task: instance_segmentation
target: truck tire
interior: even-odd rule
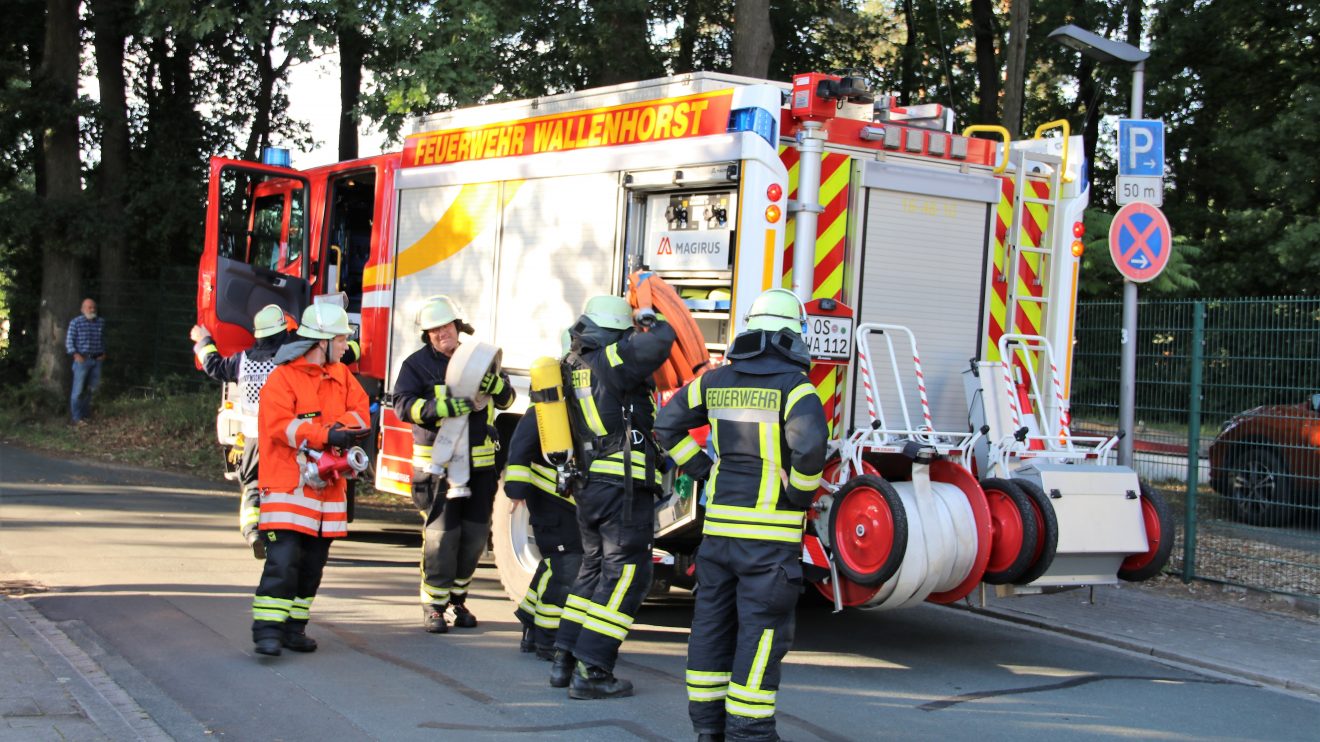
[[[528,509],[524,504],[511,513],[510,508],[513,501],[505,496],[502,485],[496,495],[492,521],[492,544],[495,561],[503,589],[510,599],[515,602],[521,601],[526,592],[541,555],[534,541],[528,515]]]
[[[1140,485],[1140,498],[1142,514],[1148,541],[1148,551],[1132,555],[1123,561],[1117,575],[1125,581],[1133,582],[1144,581],[1159,574],[1168,562],[1176,535],[1176,527],[1168,504],[1160,493],[1143,481]]]

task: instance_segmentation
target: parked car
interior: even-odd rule
[[[1230,516],[1239,521],[1257,526],[1277,526],[1291,523],[1300,516],[1304,526],[1320,526],[1320,394],[1313,394],[1308,402],[1290,405],[1262,406],[1240,413],[1229,419],[1210,447],[1211,480],[1215,489],[1225,500]]]

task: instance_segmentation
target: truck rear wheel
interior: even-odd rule
[[[502,586],[511,600],[518,602],[524,597],[534,572],[541,559],[541,555],[533,536],[526,505],[521,505],[510,513],[512,501],[505,495],[502,486],[496,495],[492,523],[492,540],[494,557]]]

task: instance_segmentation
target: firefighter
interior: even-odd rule
[[[786,289],[770,289],[754,300],[747,317],[747,330],[736,337],[727,355],[731,364],[710,371],[677,392],[657,416],[655,430],[661,445],[687,474],[706,483],[704,535],[696,560],[697,595],[689,642],[686,677],[690,716],[699,739],[776,740],[774,716],[781,661],[793,641],[795,604],[804,583],[799,558],[805,511],[811,503],[823,469],[828,432],[821,403],[807,377],[809,355],[801,335],[806,317],[799,299]],[[711,423],[715,463],[703,452],[688,431]]]
[[[279,655],[282,647],[301,652],[314,652],[318,644],[305,633],[312,601],[317,592],[332,540],[347,535],[346,483],[343,478],[327,483],[307,481],[301,467],[308,457],[301,450],[324,451],[349,448],[370,433],[368,395],[341,361],[351,332],[344,309],[330,304],[313,304],[305,310],[295,338],[285,343],[275,356],[277,367],[270,373],[262,390],[259,407],[260,490],[261,496],[259,528],[266,542],[265,569],[253,600],[253,637],[257,654]]]
[[[600,699],[632,695],[632,683],[612,675],[618,652],[651,582],[651,546],[653,534],[653,498],[660,488],[659,454],[651,436],[654,406],[651,376],[670,355],[676,336],[672,328],[650,310],[639,310],[636,319],[645,331],[634,329],[631,306],[621,297],[599,296],[590,298],[574,328],[573,348],[565,360],[566,379],[572,381],[568,396],[576,459],[586,481],[574,492],[584,550],[583,564],[566,601],[550,677],[552,687],[569,687],[568,696],[575,699]]]
[[[537,408],[533,405],[520,420],[511,438],[508,465],[505,473],[504,490],[515,508],[524,503],[527,508],[536,545],[543,557],[515,614],[523,626],[522,652],[535,652],[539,659],[552,660],[565,600],[581,568],[583,551],[577,520],[577,508],[569,482],[559,483],[557,470],[545,462],[538,431]]]
[[[257,422],[259,396],[269,374],[275,367],[275,356],[281,345],[294,335],[298,323],[277,305],[269,304],[258,311],[253,320],[254,345],[246,350],[229,356],[221,356],[209,332],[201,325],[195,325],[190,332],[197,361],[208,376],[221,383],[235,383],[238,387],[238,408],[241,413],[241,430],[229,453],[230,461],[236,464],[240,487],[240,504],[239,519],[240,533],[252,549],[255,559],[265,559],[265,545],[257,529],[260,511],[258,479],[258,447],[254,442],[258,439]],[[340,363],[351,364],[360,356],[358,342],[350,340]]]
[[[492,399],[484,410],[474,410],[473,401],[452,395],[445,383],[449,360],[459,345],[459,332],[473,334],[474,330],[463,318],[456,304],[447,295],[430,298],[417,315],[423,346],[404,360],[393,391],[394,410],[400,419],[412,424],[413,444],[412,497],[423,518],[423,536],[420,595],[425,630],[431,633],[448,632],[447,608],[452,610],[454,627],[474,628],[478,621],[465,604],[473,574],[488,541],[494,497],[498,484],[496,431],[493,425],[495,410],[510,408],[515,393],[505,373],[485,373],[479,391]],[[461,498],[448,498],[450,482],[432,463],[432,449],[442,419],[468,416],[468,441],[471,472],[468,484],[472,494]]]

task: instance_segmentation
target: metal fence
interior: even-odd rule
[[[1158,486],[1170,501],[1181,528],[1171,565],[1187,579],[1198,578],[1309,598],[1320,595],[1320,396],[1320,297],[1141,302],[1137,338],[1135,465],[1141,475]],[[1078,309],[1072,395],[1074,430],[1113,433],[1118,416],[1118,377],[1121,331],[1121,302],[1083,302]]]
[[[213,384],[194,366],[189,331],[196,319],[196,277],[194,272],[190,275],[172,275],[156,280],[129,280],[101,287],[99,311],[106,323],[107,362],[104,371],[106,380],[113,388],[125,389],[167,383],[176,388],[200,388]]]

